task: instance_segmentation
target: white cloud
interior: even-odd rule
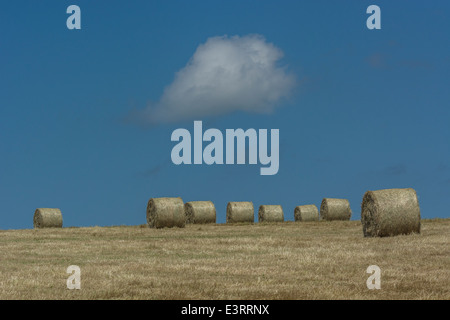
[[[249,112],[264,113],[270,112],[277,106],[279,101],[288,96],[295,83],[295,77],[276,64],[282,58],[283,52],[259,35],[240,36],[229,37],[225,36],[209,38],[206,42],[198,47],[186,66],[176,73],[174,81],[166,87],[159,101],[143,110],[140,116],[141,120],[150,123],[170,122],[195,119],[200,120],[204,117],[221,115],[238,110]]]

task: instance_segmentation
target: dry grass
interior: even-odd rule
[[[361,221],[343,221],[300,223],[296,222],[222,225],[189,225],[185,228],[155,229],[144,227],[103,227],[0,231],[0,299],[446,299],[450,299],[450,245],[450,219],[422,220],[422,234],[382,238],[363,238]],[[366,268],[373,264],[378,265],[382,270],[381,290],[368,290]],[[68,290],[66,268],[70,265],[78,265],[81,269],[81,290]]]

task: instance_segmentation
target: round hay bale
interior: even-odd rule
[[[309,221],[319,221],[319,213],[318,209],[316,205],[300,205],[302,206],[297,206],[294,211],[294,220],[296,221],[300,221],[304,222]]]
[[[393,236],[403,234],[420,233],[420,210],[417,195],[414,189],[408,188],[406,189],[387,189],[375,191],[367,191],[364,195],[361,207],[361,220],[363,227],[363,233],[365,237],[376,237]]]
[[[227,206],[226,219],[226,223],[249,222],[254,223],[254,207],[252,202],[229,202]]]
[[[283,222],[284,220],[284,215],[283,210],[281,205],[262,205],[259,207],[258,216],[258,221],[261,222]]]
[[[329,221],[336,220],[350,220],[351,215],[352,213],[348,199],[346,199],[323,198],[320,209],[320,214],[321,220],[325,220]]]
[[[39,208],[35,210],[33,221],[34,228],[62,228],[63,224],[63,220],[61,210],[57,208]]]
[[[150,228],[179,227],[185,227],[185,221],[184,204],[182,198],[152,198],[148,201],[147,210],[147,223]]]
[[[195,224],[216,223],[216,210],[214,205],[212,201],[193,201],[185,203],[184,207],[186,218],[186,224]]]

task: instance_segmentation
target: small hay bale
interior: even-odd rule
[[[262,205],[259,207],[258,216],[258,221],[261,222],[283,222],[284,220],[284,213],[281,205]]]
[[[34,228],[62,228],[63,224],[63,220],[61,210],[57,208],[39,208],[35,210],[33,221]]]
[[[216,223],[216,210],[213,201],[192,201],[184,204],[184,208],[186,217],[186,224],[199,224],[212,223]]]
[[[254,223],[254,207],[252,202],[229,202],[227,206],[226,223],[249,222]]]
[[[300,205],[302,206],[297,206],[294,211],[294,220],[303,222],[310,221],[319,221],[319,213],[318,209],[316,205]]]
[[[329,221],[336,220],[350,220],[351,215],[352,213],[348,199],[346,199],[323,198],[320,208],[320,214],[321,220],[325,220]]]
[[[417,195],[414,189],[408,188],[406,189],[389,189],[374,191],[367,191],[364,196],[361,207],[361,220],[363,228],[363,233],[365,237],[376,237],[393,236],[402,234],[419,233],[421,225],[420,220],[420,210]]]
[[[147,210],[147,223],[150,228],[158,228],[185,227],[185,221],[184,204],[182,198],[152,198],[148,201]]]

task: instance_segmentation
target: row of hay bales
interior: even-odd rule
[[[385,236],[391,236],[401,234],[420,233],[420,209],[415,189],[389,189],[374,191],[367,191],[363,198],[361,208],[361,220],[364,237]],[[187,224],[195,224],[216,223],[216,210],[212,201],[194,201],[186,203],[180,198],[151,198],[147,205],[147,223],[150,228],[183,227]],[[320,220],[332,221],[337,220],[350,220],[352,212],[349,201],[345,199],[323,198],[320,208]],[[229,202],[226,211],[226,223],[254,223],[254,207],[252,202]],[[58,209],[40,208],[35,211],[34,218],[34,228],[57,227],[62,228],[62,212]],[[284,222],[284,213],[281,205],[260,205],[258,212],[258,222]],[[294,208],[294,221],[319,221],[319,211],[315,205],[301,205]]]
[[[186,224],[216,223],[216,210],[212,201],[195,201],[183,204],[182,198],[153,198],[149,200],[147,207],[147,222],[149,226],[154,228],[169,227],[182,227]],[[346,199],[337,199],[325,198],[322,202],[320,214],[322,220],[350,220],[351,212],[349,201]],[[226,223],[254,223],[254,206],[252,202],[229,202],[226,211]],[[284,222],[284,212],[281,205],[260,205],[258,212],[258,222]],[[319,221],[319,211],[315,205],[304,205],[295,207],[294,214],[295,221]]]

